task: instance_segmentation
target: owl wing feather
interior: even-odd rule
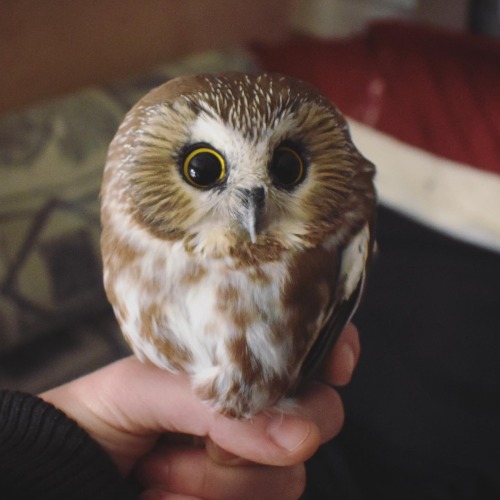
[[[300,383],[300,387],[305,387],[314,380],[318,373],[326,356],[335,343],[343,329],[352,317],[355,312],[361,297],[364,285],[364,272],[353,293],[346,299],[340,301],[338,305],[334,308],[327,322],[320,332],[317,339],[305,359],[302,365],[299,379]]]
[[[335,343],[343,329],[353,316],[360,302],[364,289],[367,266],[371,259],[373,248],[373,243],[371,237],[373,233],[373,225],[369,223],[355,236],[343,250],[341,255],[340,270],[337,282],[339,287],[332,298],[333,305],[329,316],[318,335],[316,340],[302,363],[299,379],[299,384],[302,388],[314,379],[320,369],[325,357]]]

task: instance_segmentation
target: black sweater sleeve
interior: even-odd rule
[[[135,498],[133,488],[120,474],[108,456],[90,436],[62,412],[51,405],[32,395],[4,390],[0,390],[0,498],[5,499],[70,500],[112,500],[116,499],[125,500]]]

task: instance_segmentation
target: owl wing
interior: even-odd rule
[[[356,288],[350,297],[340,302],[334,309],[329,319],[320,332],[316,341],[303,362],[299,379],[302,386],[306,385],[315,378],[323,362],[325,357],[335,343],[343,329],[352,317],[355,312],[360,300],[363,288],[364,273]]]
[[[299,378],[301,386],[305,386],[314,379],[320,369],[325,357],[335,343],[346,324],[350,321],[358,306],[362,295],[365,283],[366,269],[372,253],[371,229],[368,224],[351,240],[342,253],[338,282],[342,288],[335,301],[330,314],[311,349],[305,358],[302,365]]]

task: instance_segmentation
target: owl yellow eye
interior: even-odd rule
[[[200,189],[207,189],[217,184],[225,178],[226,174],[226,166],[224,158],[220,153],[208,146],[196,146],[188,152],[184,160],[183,167],[183,176],[190,184]]]
[[[270,166],[270,173],[274,182],[278,187],[286,189],[291,189],[303,180],[305,172],[303,160],[298,152],[293,148],[286,145],[282,145],[277,148],[273,155]]]

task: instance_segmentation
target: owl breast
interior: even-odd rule
[[[120,251],[121,244],[116,241],[111,245],[114,254],[121,253],[119,272],[113,273],[111,262],[106,266],[105,281],[106,289],[125,337],[138,357],[168,370],[186,372],[191,375],[195,392],[219,412],[239,418],[249,417],[261,410],[281,404],[287,406],[282,400],[297,382],[301,363],[325,320],[332,298],[332,285],[335,281],[335,258],[328,249],[309,250],[307,254],[283,254],[279,260],[261,263],[245,264],[234,258],[208,259],[188,251],[182,243],[162,241],[143,249],[136,248],[129,242],[126,249],[127,259],[123,258],[124,250]]]

